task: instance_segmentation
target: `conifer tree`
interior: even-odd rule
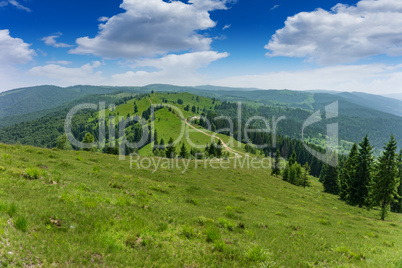
[[[216,154],[217,158],[221,158],[222,156],[223,145],[220,139],[217,144],[216,150]]]
[[[352,181],[355,176],[356,172],[356,165],[358,150],[357,144],[355,143],[352,147],[348,156],[348,157],[343,166],[342,173],[340,176],[340,196],[341,200],[347,201],[349,197],[349,193]]]
[[[306,162],[304,166],[302,167],[304,168],[303,175],[302,175],[300,183],[302,187],[306,188],[306,187],[310,186],[310,182],[308,177],[310,170],[310,168],[307,162]]]
[[[296,162],[297,156],[295,151],[293,150],[292,154],[288,161],[289,165],[291,166]]]
[[[215,144],[216,143],[212,142],[210,147],[209,148],[209,156],[212,157],[216,157],[216,153],[217,153]]]
[[[281,171],[280,170],[279,163],[280,165],[280,151],[281,150],[277,149],[275,156],[273,168],[271,172],[271,175],[276,175],[274,176],[280,175]]]
[[[327,164],[324,164],[320,177],[321,182],[322,181],[324,188],[324,192],[330,193],[331,194],[338,195],[339,193],[339,175],[338,168]]]
[[[371,191],[371,197],[374,205],[380,206],[381,210],[381,220],[384,220],[387,215],[390,205],[394,203],[397,196],[397,192],[399,184],[398,171],[398,156],[396,152],[397,148],[397,143],[392,134],[390,140],[384,147],[383,153],[378,162],[376,166],[376,172],[373,179],[373,185]]]
[[[391,208],[392,211],[398,213],[402,213],[402,149],[401,149],[398,156],[398,174],[399,180],[398,195],[397,202],[392,205]]]
[[[188,154],[187,151],[186,147],[185,146],[184,141],[183,144],[181,148],[179,156],[182,158],[186,158]]]
[[[166,149],[166,157],[169,158],[175,158],[176,156],[176,149],[173,143],[174,142],[172,136],[169,140],[168,145]]]
[[[159,144],[159,146],[160,150],[166,151],[165,150],[165,144],[163,138],[162,138]]]
[[[353,205],[358,205],[359,207],[368,206],[369,204],[369,189],[372,182],[372,177],[373,159],[372,152],[373,150],[370,144],[367,135],[359,145],[358,154],[356,158],[356,171],[355,175],[350,184],[348,201]]]

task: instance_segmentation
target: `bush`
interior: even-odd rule
[[[221,236],[219,229],[212,227],[211,227],[206,230],[206,241],[209,242],[213,242],[219,240],[220,240]]]
[[[233,222],[229,220],[223,218],[219,218],[217,223],[218,227],[228,229],[230,231],[234,231],[234,230],[236,226],[237,225]]]
[[[263,262],[267,260],[268,258],[269,253],[260,246],[252,246],[247,253],[247,258],[249,261],[256,262]]]
[[[28,168],[23,175],[26,178],[30,180],[35,180],[39,179],[42,175],[42,173],[39,169],[35,168]]]
[[[195,235],[194,232],[193,228],[190,226],[184,226],[182,231],[181,234],[185,236],[188,239],[190,239]]]

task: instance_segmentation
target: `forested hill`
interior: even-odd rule
[[[339,117],[331,122],[339,122],[340,139],[351,142],[359,142],[365,135],[369,135],[370,141],[379,150],[388,139],[392,132],[400,145],[402,142],[402,117],[396,115],[400,102],[396,100],[388,102],[386,98],[368,94],[352,93],[338,93],[307,92],[284,90],[258,90],[250,88],[242,89],[207,86],[193,87],[182,87],[169,85],[154,84],[142,87],[110,87],[78,86],[63,88],[52,86],[42,86],[12,90],[0,94],[0,128],[24,122],[35,120],[64,108],[66,104],[72,101],[77,101],[84,96],[100,95],[123,92],[135,94],[144,94],[152,92],[189,92],[196,95],[219,99],[223,101],[242,102],[246,105],[259,109],[258,115],[269,117],[271,115],[263,113],[276,107],[293,122],[298,122],[298,127],[293,124],[291,128],[291,133],[281,133],[290,137],[301,138],[302,125],[309,115],[318,110],[324,111],[327,105],[336,101],[339,101]],[[325,135],[327,121],[323,120],[313,125],[317,135]],[[390,112],[394,111],[394,114],[379,111],[378,109],[386,110]],[[293,109],[303,109],[296,113],[292,113]],[[297,114],[296,118],[288,117],[292,114]],[[300,116],[304,114],[305,118]]]
[[[136,88],[125,87],[121,88],[117,87],[89,86],[82,86],[80,85],[71,87],[63,88],[55,86],[43,85],[45,86],[40,86],[17,89],[0,93],[0,118],[25,114],[50,109],[59,106],[86,96],[97,94],[107,94],[119,92],[130,92]]]

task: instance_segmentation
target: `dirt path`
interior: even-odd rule
[[[225,150],[235,155],[235,157],[241,157],[245,156],[246,157],[250,157],[249,155],[238,151],[233,149],[226,144],[222,139],[216,136],[209,134],[206,132],[202,130],[198,129],[189,123],[187,119],[184,119],[185,124],[190,127],[199,132],[210,137],[214,137],[219,140],[220,140]],[[153,105],[151,98],[149,98],[151,105]],[[192,119],[198,119],[197,117],[193,117]]]

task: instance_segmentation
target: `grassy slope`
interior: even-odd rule
[[[119,162],[116,156],[94,153],[50,150],[0,144],[0,258],[2,263],[14,266],[28,264],[71,266],[170,267],[250,267],[262,264],[290,267],[402,267],[402,215],[393,214],[384,222],[378,221],[378,210],[369,211],[348,206],[334,196],[323,193],[321,185],[313,180],[313,187],[305,189],[288,184],[277,178],[269,176],[269,170],[259,169],[203,169],[201,162],[196,169],[193,161],[186,173],[179,169],[162,169],[152,174],[153,168],[147,169],[130,168],[129,160]],[[30,168],[40,173],[40,179],[30,180],[20,175],[29,172]],[[26,232],[16,229],[17,223],[23,216],[28,223]],[[208,236],[216,242],[207,242]]]
[[[138,109],[137,115],[141,116],[143,112],[149,108],[151,104],[150,99],[155,106],[163,104],[162,100],[163,98],[168,100],[168,105],[172,105],[178,108],[184,118],[189,118],[200,115],[191,111],[191,107],[194,105],[200,108],[200,114],[203,109],[212,110],[215,105],[211,99],[199,96],[197,102],[197,96],[189,93],[153,93],[150,98],[147,97],[140,100],[129,100],[127,103],[117,106],[113,112],[106,110],[106,120],[108,120],[111,113],[115,116],[115,121],[117,124],[119,116],[127,117],[127,114],[134,115],[134,101],[137,105]],[[158,133],[158,143],[162,137],[163,138],[166,146],[171,136],[176,141],[180,136],[182,128],[185,127],[185,135],[189,137],[183,136],[176,145],[176,151],[178,154],[183,141],[189,151],[193,145],[199,146],[203,150],[207,144],[211,144],[212,140],[216,143],[219,141],[215,138],[213,139],[206,135],[192,130],[188,131],[189,127],[185,125],[184,121],[175,115],[166,108],[164,108],[155,112],[155,123],[154,127]],[[153,156],[151,143],[140,150],[140,155],[145,156]],[[237,150],[243,152],[244,144],[239,144],[233,140],[233,147]],[[219,134],[216,136],[221,138],[225,143],[229,143],[230,137]],[[183,108],[189,104],[190,106],[190,110],[186,112]],[[211,135],[215,133],[208,131],[202,128],[198,128]],[[183,104],[181,105],[176,102],[179,98],[183,100]],[[89,121],[93,121],[95,119],[90,117]],[[216,104],[221,103],[216,100]]]

